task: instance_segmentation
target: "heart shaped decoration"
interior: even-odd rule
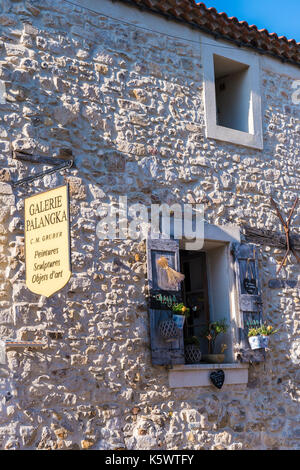
[[[225,378],[225,374],[223,370],[219,369],[210,373],[210,379],[214,386],[218,388],[219,389],[221,389],[224,383]]]

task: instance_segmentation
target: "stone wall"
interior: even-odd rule
[[[262,73],[262,92],[264,147],[263,152],[205,139],[201,47],[180,38],[185,27],[178,25],[177,37],[132,26],[61,0],[2,0],[0,8],[0,78],[7,87],[6,104],[0,104],[0,339],[46,340],[44,349],[7,349],[7,365],[0,365],[0,449],[298,449],[300,442],[299,404],[299,381],[300,345],[298,329],[300,315],[299,288],[268,289],[268,280],[273,279],[284,252],[271,248],[259,249],[265,318],[281,331],[272,338],[272,349],[267,355],[266,363],[250,367],[248,388],[225,386],[219,391],[213,387],[169,389],[167,369],[152,366],[146,298],[146,260],[145,243],[131,240],[100,241],[96,235],[99,206],[127,194],[129,203],[174,202],[205,203],[205,219],[212,224],[234,224],[281,230],[280,222],[268,203],[271,194],[287,212],[299,191],[299,107],[291,102],[293,76],[280,72],[280,61],[271,71],[264,65]],[[48,299],[32,294],[25,285],[23,222],[23,201],[26,196],[65,183],[70,184],[70,198],[73,276],[67,286],[59,293]],[[12,189],[11,182],[45,169],[43,165],[25,164],[12,159],[12,149],[45,155],[59,156],[70,148],[75,156],[75,168],[37,180],[29,185]],[[298,279],[299,269],[291,255],[281,276]],[[299,234],[300,206],[292,222]]]

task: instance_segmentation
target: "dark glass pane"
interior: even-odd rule
[[[209,305],[207,279],[206,260],[206,255],[204,252],[186,251],[180,251],[182,271],[185,275],[185,279],[182,286],[184,304],[190,308],[190,315],[187,319],[185,325],[185,339],[192,336],[197,336],[200,342],[200,347],[203,354],[207,353],[208,347],[208,341],[203,336],[207,328],[209,320]]]

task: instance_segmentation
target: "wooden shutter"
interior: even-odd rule
[[[160,322],[172,316],[170,308],[172,304],[182,302],[181,286],[179,285],[177,289],[169,290],[167,282],[166,272],[157,266],[157,260],[162,256],[167,258],[169,266],[177,271],[180,271],[179,250],[179,242],[175,240],[154,240],[148,239],[147,244],[147,258],[149,293],[150,340],[151,341],[152,361],[152,365],[166,365],[171,366],[174,364],[185,364],[183,333],[181,329],[180,336],[175,341],[167,342],[161,337],[158,327]]]
[[[261,293],[261,285],[259,275],[257,252],[256,246],[252,244],[233,243],[233,252],[235,267],[236,286],[238,298],[240,318],[239,337],[239,351],[237,357],[242,362],[261,362],[265,360],[265,349],[251,350],[248,340],[248,331],[250,327],[260,326],[263,322],[263,308]],[[252,292],[247,292],[245,285],[245,279],[253,277],[255,281],[255,287]]]

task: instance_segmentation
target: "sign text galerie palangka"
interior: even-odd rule
[[[71,275],[70,250],[69,215],[68,186],[64,185],[48,191],[40,193],[25,199],[25,249],[26,271],[26,285],[34,293],[48,297],[64,287],[69,280]]]

